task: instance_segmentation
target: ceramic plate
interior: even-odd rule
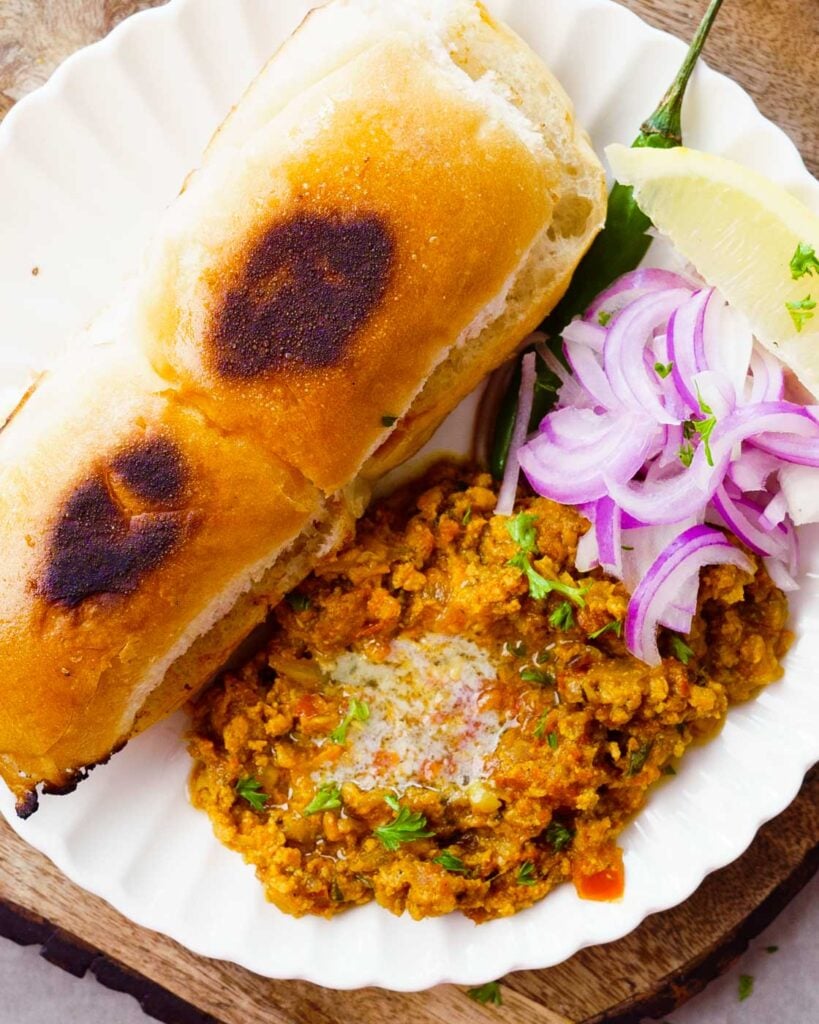
[[[807,574],[792,606],[798,640],[787,660],[787,675],[753,702],[733,710],[716,740],[687,754],[677,779],[655,790],[645,810],[623,836],[628,890],[619,904],[584,903],[565,885],[541,903],[512,918],[477,926],[457,915],[416,923],[371,905],[330,920],[288,918],[265,901],[252,869],[214,839],[208,818],[190,807],[185,793],[189,762],[180,736],[185,720],[178,715],[138,739],[67,798],[49,798],[27,823],[16,820],[8,792],[0,792],[0,808],[18,833],[49,856],[65,874],[141,925],[166,933],[199,954],[231,960],[272,978],[301,978],[336,988],[374,985],[413,990],[446,981],[476,984],[516,969],[554,965],[584,946],[623,937],[646,916],[688,898],[706,874],[739,856],[761,825],[791,802],[809,765],[819,759],[819,685],[819,533],[802,534]],[[0,378],[10,397],[27,384],[29,368],[50,359],[112,296],[123,278],[137,267],[143,245],[211,134],[262,64],[305,15],[308,0],[176,0],[131,18],[104,40],[70,58],[45,87],[13,109],[0,130]],[[608,0],[490,0],[490,6],[538,50],[566,86],[599,152],[609,141],[630,141],[673,75],[685,48]],[[819,189],[784,133],[763,118],[741,88],[703,67],[692,82],[685,120],[689,144],[737,159],[770,175],[819,212]],[[470,413],[467,405],[448,427],[464,442]]]

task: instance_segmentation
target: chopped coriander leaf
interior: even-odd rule
[[[620,638],[622,631],[622,622],[619,620],[614,620],[588,635],[588,639],[593,640],[598,638],[608,632],[613,632]]]
[[[337,727],[329,734],[329,740],[333,743],[340,745],[344,745],[347,740],[347,735],[349,728],[353,721],[366,722],[369,718],[370,714],[368,705],[364,702],[353,698],[350,702],[346,713],[344,717]]]
[[[621,545],[621,550],[625,551],[629,551],[629,552],[634,550],[634,546]]]
[[[268,797],[261,788],[261,784],[253,777],[246,777],[238,780],[235,786],[235,790],[238,795],[249,803],[254,810],[259,811],[263,810],[267,802]]]
[[[556,852],[559,852],[571,843],[574,836],[574,831],[568,828],[560,822],[552,821],[547,828],[545,834],[546,839]]]
[[[682,423],[684,439],[689,440],[695,436],[696,432],[696,424],[694,420],[686,420]]]
[[[540,739],[544,736],[546,722],[549,712],[545,711],[540,715],[533,734],[535,738]]]
[[[466,510],[462,518],[462,526],[468,526],[472,518],[472,507],[473,506],[469,505]]]
[[[812,300],[811,296],[809,293],[804,300],[790,302],[786,302],[786,307],[796,328],[797,332],[801,332],[804,327],[815,315],[815,311],[817,304],[816,300]]]
[[[491,1004],[499,1006],[502,1005],[502,995],[499,982],[493,981],[478,987],[471,988],[466,991],[466,995],[471,999],[483,1005]]]
[[[679,449],[678,456],[683,465],[687,468],[690,467],[693,460],[694,452],[693,446],[689,443],[684,445]]]
[[[572,604],[568,601],[562,601],[551,614],[549,618],[549,622],[554,628],[566,631],[574,627],[574,618]]]
[[[384,414],[381,419],[381,422],[384,427],[391,427],[398,421],[398,416],[389,414]]]
[[[320,786],[311,802],[307,806],[302,813],[306,816],[330,810],[340,809],[342,805],[340,788],[335,782],[329,782]]]
[[[552,685],[555,681],[554,677],[551,672],[539,670],[534,668],[523,668],[520,673],[520,677],[522,681],[538,683],[542,685]]]
[[[549,747],[553,750],[557,750],[559,743],[559,739],[558,734],[554,731],[550,731],[547,736],[547,740]]]
[[[390,795],[385,798],[385,802],[394,812],[396,816],[393,821],[374,829],[373,833],[382,843],[386,849],[392,852],[396,851],[402,843],[411,842],[419,839],[433,837],[435,833],[427,829],[427,821],[424,815],[419,812],[413,812],[401,805],[396,797]]]
[[[752,993],[754,984],[754,976],[743,974],[739,976],[738,987],[738,993],[739,1001],[743,1001],[749,997]]]
[[[601,310],[598,315],[598,322],[601,326],[606,327],[610,323],[613,314],[604,310]]]
[[[667,378],[671,373],[673,369],[673,363],[663,364],[657,361],[654,365],[655,372],[663,379]]]
[[[535,551],[537,537],[534,525],[537,520],[536,516],[520,513],[506,523],[507,531],[520,550],[507,564],[518,569],[528,579],[530,596],[536,599],[542,599],[552,592],[560,593],[580,607],[584,607],[585,603],[583,596],[588,588],[576,588],[555,580],[548,580],[535,570],[529,559],[529,555]]]
[[[765,947],[765,951],[769,954],[772,954],[778,951],[779,949],[778,945],[770,945]]]
[[[510,645],[509,646],[509,651],[516,657],[524,657],[527,655],[528,651],[527,647],[524,641],[517,641]]]
[[[516,877],[516,881],[518,885],[530,886],[536,884],[537,878],[532,861],[524,861],[519,868]]]
[[[307,611],[310,607],[310,600],[308,596],[297,591],[292,591],[286,595],[286,600],[291,609],[296,612]]]
[[[448,851],[444,851],[438,856],[433,858],[433,862],[438,864],[451,873],[464,874],[468,874],[468,869],[461,859]]]
[[[533,525],[537,522],[537,516],[521,513],[506,522],[506,528],[512,540],[518,545],[522,552],[527,553],[534,551],[536,543],[536,532]]]
[[[700,408],[703,414],[708,416],[713,414],[713,409],[709,405],[704,402],[698,385],[695,384],[698,402]]]
[[[710,438],[717,421],[715,416],[711,415],[708,419],[696,422],[696,429],[705,450],[706,460],[710,467],[714,467],[714,462],[713,455],[710,444]]]
[[[674,657],[684,665],[688,665],[689,661],[694,655],[693,651],[679,636],[673,636],[671,640],[671,646]]]
[[[644,767],[652,747],[652,743],[650,741],[643,744],[635,750],[630,751],[628,765],[626,772],[626,777],[632,777],[638,774]]]
[[[677,772],[673,765],[667,763],[661,770],[662,774],[668,776],[676,776]]]
[[[805,276],[815,273],[819,273],[819,262],[814,247],[806,242],[800,242],[790,262],[790,267],[793,280],[798,280]]]

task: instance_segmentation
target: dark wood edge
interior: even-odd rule
[[[0,935],[22,946],[40,945],[40,956],[78,978],[84,977],[89,970],[106,988],[130,995],[137,1001],[145,1013],[164,1024],[221,1024],[217,1019],[207,1014],[136,972],[100,952],[41,917],[12,903],[0,901]]]

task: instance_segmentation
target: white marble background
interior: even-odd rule
[[[666,1024],[819,1024],[819,875],[755,942],[738,964],[687,1005],[666,1017]],[[131,997],[108,991],[91,976],[78,980],[44,961],[38,956],[37,947],[22,948],[0,939],[0,1024],[150,1024],[150,1020]],[[739,977],[744,973],[754,978],[752,994],[743,1001],[739,1000]],[[768,953],[766,947],[778,946],[777,951]]]

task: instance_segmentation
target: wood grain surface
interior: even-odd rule
[[[40,944],[45,957],[78,974],[91,969],[104,983],[137,996],[147,1011],[172,1024],[343,1024],[354,1020],[371,1024],[389,1017],[410,1024],[477,1024],[480,1020],[534,1024],[629,1024],[645,1016],[665,1015],[732,963],[819,866],[819,771],[811,772],[798,799],[784,814],[763,828],[748,852],[733,865],[709,877],[691,899],[674,910],[650,917],[631,935],[612,945],[584,950],[560,966],[545,971],[517,973],[503,980],[503,1006],[483,1008],[449,985],[422,994],[398,995],[370,989],[351,993],[332,992],[304,983],[266,981],[233,965],[199,958],[165,937],[136,927],[99,899],[89,896],[64,878],[43,856],[26,847],[4,823],[0,823],[0,932],[23,942]],[[814,173],[819,172],[819,119],[814,86],[819,77],[819,0],[727,0],[706,53],[710,64],[732,76],[753,95],[763,112],[790,133]],[[45,80],[58,63],[76,49],[103,36],[126,15],[157,4],[151,0],[0,0],[0,118],[19,98]],[[651,23],[688,39],[705,5],[704,0],[625,0],[625,4]]]

